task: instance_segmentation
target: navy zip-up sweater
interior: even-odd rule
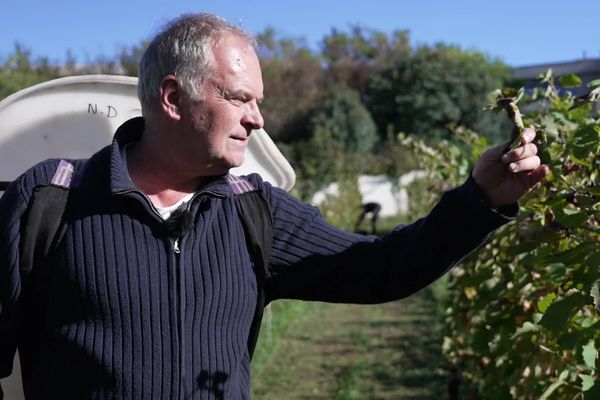
[[[16,347],[38,354],[24,388],[28,399],[248,399],[250,395],[250,372],[247,340],[257,298],[257,283],[227,176],[209,177],[189,204],[195,227],[178,239],[172,238],[147,197],[132,185],[122,155],[123,146],[141,136],[144,122],[136,119],[118,129],[113,144],[97,153],[85,164],[74,162],[83,172],[70,200],[67,231],[54,257],[43,267],[51,269],[46,302],[39,315],[39,340],[20,340],[21,321],[33,317],[19,312],[24,292],[19,272],[19,236],[21,221],[35,186],[50,182],[58,161],[48,161],[33,167],[12,184],[0,201],[0,377],[9,376]],[[445,193],[438,204],[426,218],[399,228],[382,239],[343,232],[326,223],[316,208],[303,204],[285,192],[262,181],[256,174],[247,178],[264,193],[273,215],[273,244],[266,290],[268,300],[283,298],[360,303],[377,303],[405,297],[428,285],[476,247],[496,228],[511,219],[491,209],[479,188],[470,179],[463,185]],[[516,213],[516,204],[507,214]]]

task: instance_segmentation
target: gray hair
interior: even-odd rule
[[[220,17],[207,13],[184,14],[166,24],[150,43],[143,55],[139,67],[138,96],[145,114],[151,113],[152,107],[159,103],[161,81],[165,76],[172,74],[179,79],[186,94],[193,100],[200,100],[202,96],[204,83],[213,70],[213,48],[224,35],[228,33],[236,35],[247,40],[250,45],[256,48],[256,40],[248,33],[241,28],[231,24]]]

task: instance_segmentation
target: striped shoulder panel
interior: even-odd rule
[[[50,185],[58,186],[64,188],[75,188],[79,187],[84,172],[88,164],[88,160],[81,160],[71,162],[63,159],[61,159],[55,171]]]
[[[71,186],[72,179],[75,171],[74,165],[69,162],[65,160],[61,159],[57,167],[51,182],[53,185],[60,186],[66,188],[72,187]]]
[[[247,178],[234,175],[228,173],[227,179],[230,186],[235,195],[240,195],[240,194],[257,190],[251,182]]]

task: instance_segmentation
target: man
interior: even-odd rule
[[[371,223],[371,234],[375,235],[377,231],[376,226],[378,217],[381,210],[381,205],[376,202],[368,202],[361,205],[361,213],[355,226],[355,232],[360,233],[359,229],[361,226],[368,213],[370,215]]]
[[[0,377],[9,375],[15,348],[29,355],[23,381],[28,399],[209,399],[213,398],[248,399],[250,391],[250,354],[247,344],[257,299],[257,282],[230,184],[229,168],[241,165],[251,131],[264,125],[258,106],[263,97],[261,71],[252,39],[244,32],[213,15],[185,15],[170,23],[151,43],[140,64],[139,93],[144,118],[128,121],[116,132],[114,142],[87,161],[72,161],[81,181],[70,197],[65,235],[45,267],[50,268],[46,300],[36,319],[40,324],[33,341],[20,338],[19,325],[32,317],[19,311],[24,297],[19,270],[19,246],[21,223],[35,186],[50,182],[58,162],[49,160],[34,167],[13,183],[0,201]],[[248,182],[263,192],[272,215],[273,233],[269,275],[264,283],[268,300],[287,298],[338,302],[377,303],[405,297],[428,285],[481,243],[491,231],[510,220],[518,210],[515,202],[545,176],[548,170],[535,154],[534,131],[526,130],[523,146],[504,155],[502,146],[485,152],[466,184],[447,192],[428,216],[381,239],[343,232],[327,224],[316,210],[252,175]],[[192,217],[189,225],[174,236],[169,228],[170,215],[177,209]]]

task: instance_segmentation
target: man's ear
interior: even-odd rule
[[[180,120],[182,115],[181,111],[182,91],[179,81],[174,75],[167,75],[162,80],[160,88],[160,107],[163,112],[168,118],[176,121]]]

